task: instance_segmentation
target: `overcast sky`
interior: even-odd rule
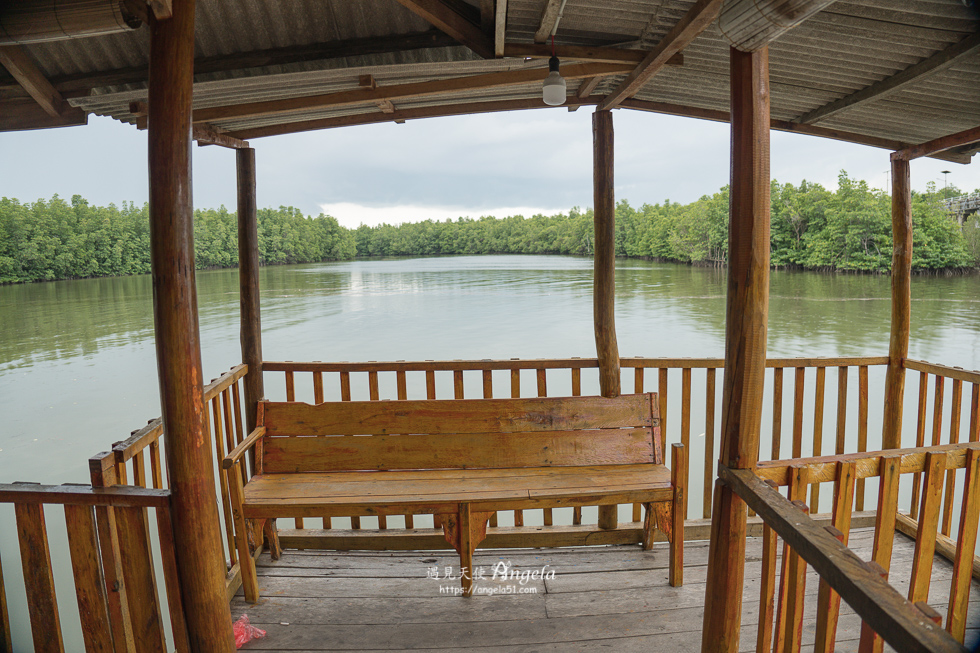
[[[366,125],[255,140],[258,176],[259,207],[295,206],[307,214],[329,213],[348,226],[470,216],[551,213],[592,206],[591,109],[584,107],[573,113],[562,109],[515,112],[410,121],[405,124]],[[97,204],[147,201],[146,133],[112,120],[93,116],[87,126],[0,134],[0,195],[25,201],[78,194]],[[614,111],[616,147],[616,196],[636,206],[670,200],[686,203],[716,191],[729,181],[729,128],[726,124],[626,110]],[[800,135],[772,132],[771,173],[776,180],[798,184],[803,178],[834,189],[840,169],[878,189],[887,186],[888,151]],[[236,207],[234,153],[221,147],[194,147],[194,199],[196,208]],[[924,190],[928,181],[943,185],[942,170],[950,170],[949,183],[969,191],[980,188],[980,168],[924,158],[912,163],[912,188]]]

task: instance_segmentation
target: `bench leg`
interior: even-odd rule
[[[672,446],[672,463],[671,468],[673,492],[671,522],[672,538],[670,544],[670,557],[669,582],[671,586],[676,587],[683,586],[684,547],[684,521],[687,513],[686,492],[688,481],[688,468],[687,451],[682,444],[677,443]]]
[[[235,467],[226,471],[231,495],[231,504],[235,528],[235,539],[238,552],[240,571],[245,598],[247,602],[254,603],[259,599],[259,593],[255,565],[248,542],[253,533],[252,524],[244,518],[242,507],[244,493],[241,475]]]
[[[278,537],[278,532],[277,523],[275,518],[265,519],[263,526],[263,533],[270,552],[270,556],[273,561],[280,560],[282,552]]]
[[[463,589],[463,595],[468,597],[472,595],[473,575],[473,555],[477,546],[485,539],[486,535],[487,524],[494,512],[475,512],[471,510],[469,503],[460,503],[456,515],[442,515],[441,521],[446,539],[456,550],[460,554],[461,574],[461,585]]]
[[[654,532],[656,525],[656,520],[654,517],[654,505],[650,503],[643,503],[644,513],[642,537],[641,546],[643,550],[648,550],[652,547],[654,540]]]

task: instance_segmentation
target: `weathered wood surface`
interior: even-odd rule
[[[398,553],[292,553],[274,564],[265,553],[258,561],[260,587],[265,598],[255,605],[246,604],[240,594],[231,604],[234,614],[247,612],[253,624],[268,631],[267,637],[246,645],[248,650],[323,650],[356,649],[362,651],[416,650],[432,652],[463,648],[480,653],[547,651],[673,651],[685,653],[699,650],[708,550],[707,542],[689,542],[685,548],[685,586],[672,589],[668,583],[667,544],[657,544],[648,552],[635,546],[593,548],[478,551],[472,564],[490,574],[495,563],[506,562],[519,569],[539,569],[546,564],[555,570],[555,579],[527,581],[537,594],[511,594],[467,600],[439,592],[439,586],[456,584],[426,577],[427,570],[459,565],[454,553],[421,551]],[[758,615],[760,538],[747,540],[741,651],[754,651]],[[817,575],[807,571],[802,645],[807,649],[813,646],[816,620]],[[844,603],[838,627],[837,651],[857,652],[861,622]],[[944,616],[952,565],[937,559],[934,588],[929,605]],[[895,541],[894,567],[897,578],[908,578],[915,542],[899,534]],[[861,528],[851,532],[849,544],[864,560],[872,557],[873,531]],[[980,601],[969,606],[967,643],[975,642],[980,634]],[[907,591],[907,580],[896,589]]]
[[[611,111],[604,110],[593,113],[593,174],[595,214],[594,219],[594,267],[593,306],[594,328],[599,371],[600,392],[605,397],[615,397],[621,394],[620,379],[620,362],[615,323],[615,231],[614,160],[614,138],[613,119]],[[599,523],[603,522],[602,514]]]

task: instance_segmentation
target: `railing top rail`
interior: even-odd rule
[[[338,362],[302,361],[262,361],[263,371],[278,372],[346,372],[457,371],[556,369],[594,368],[599,366],[596,358],[573,358],[557,359],[483,359],[455,360]],[[888,356],[873,357],[819,357],[775,358],[767,360],[767,367],[776,368],[860,366],[887,365]],[[620,366],[628,368],[710,368],[719,369],[724,367],[724,358],[681,358],[620,357]]]
[[[904,360],[904,367],[908,369],[923,372],[961,381],[980,384],[980,371],[974,371],[968,370],[958,367],[953,367],[919,360],[909,359]]]
[[[170,490],[149,489],[131,486],[115,486],[103,488],[96,488],[86,485],[75,485],[69,484],[54,486],[29,483],[15,483],[11,484],[0,484],[0,503],[20,503],[95,506],[168,508],[170,503]]]
[[[792,467],[805,466],[809,467],[808,484],[836,481],[836,467],[838,462],[854,462],[856,466],[856,478],[868,478],[878,476],[881,458],[890,456],[901,457],[900,474],[923,472],[925,468],[926,455],[931,452],[942,452],[947,454],[946,469],[957,469],[965,467],[967,450],[980,449],[980,442],[940,445],[936,446],[833,455],[786,460],[766,461],[759,462],[756,473],[761,479],[774,481],[779,486],[789,485]]]
[[[735,492],[751,508],[839,594],[886,642],[901,653],[939,652],[966,653],[966,649],[944,630],[927,623],[912,604],[857,555],[750,470],[731,469],[721,465],[718,477]]]
[[[247,374],[248,368],[246,364],[242,363],[235,366],[212,381],[204,387],[204,402],[210,401],[215,396],[229,387]]]
[[[112,448],[114,454],[117,462],[124,463],[131,459],[134,455],[145,448],[150,442],[159,438],[163,433],[163,425],[162,418],[159,417],[149,421],[147,425],[140,429],[134,431],[130,437],[123,441],[115,443]]]

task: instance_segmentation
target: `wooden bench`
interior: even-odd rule
[[[496,511],[632,503],[646,504],[642,546],[650,548],[655,527],[664,532],[670,542],[670,583],[682,584],[686,472],[686,454],[681,445],[674,445],[673,474],[665,467],[656,394],[637,394],[614,398],[584,397],[451,400],[340,402],[314,405],[292,402],[259,402],[256,429],[222,461],[231,496],[245,599],[257,601],[258,591],[253,554],[263,532],[278,553],[274,518],[433,514],[450,544],[459,552],[462,569],[471,570],[474,550],[486,536],[487,522]],[[246,484],[242,458],[254,447],[255,471]],[[472,579],[463,573],[463,594],[471,594]]]

